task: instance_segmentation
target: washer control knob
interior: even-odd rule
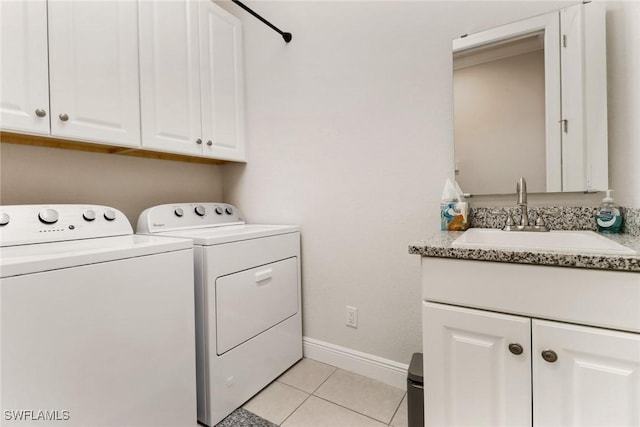
[[[205,207],[201,205],[197,205],[194,210],[197,215],[203,217],[201,216],[205,216],[206,212]]]
[[[220,208],[219,206],[215,208],[215,210],[216,214],[221,215],[223,214],[223,210],[221,206]]]
[[[86,211],[85,209],[82,215],[83,217],[86,221],[93,221],[96,219],[96,215],[94,210],[88,209]]]
[[[57,211],[53,209],[45,209],[41,211],[40,211],[38,215],[39,220],[43,223],[48,224],[53,224],[57,222],[59,217],[59,215]]]
[[[4,226],[8,224],[10,220],[10,216],[8,214],[4,213],[0,213],[0,226]]]
[[[230,207],[226,207],[225,212],[227,213],[225,214],[232,215],[233,213],[233,209]]]
[[[182,217],[184,214],[184,212],[182,208],[177,208],[174,210],[174,214],[178,217]]]
[[[112,221],[116,219],[116,215],[115,211],[109,209],[105,211],[103,217],[108,221]]]

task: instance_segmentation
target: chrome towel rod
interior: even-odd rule
[[[279,29],[247,6],[238,0],[231,0],[235,3],[268,26],[281,35],[286,43],[290,42],[292,38],[292,34],[288,32],[284,32]]]

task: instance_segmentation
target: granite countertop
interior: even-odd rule
[[[471,260],[555,266],[636,272],[640,272],[640,236],[627,234],[611,235],[604,235],[612,240],[636,251],[635,255],[577,253],[556,251],[533,251],[510,249],[481,249],[453,248],[451,243],[464,232],[448,232],[444,231],[435,234],[427,239],[419,241],[409,246],[409,253],[429,257],[438,257]]]

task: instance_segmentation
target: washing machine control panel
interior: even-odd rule
[[[64,205],[18,205],[0,206],[0,247],[10,246],[105,237],[133,234],[132,227],[124,214],[116,209],[110,207],[97,205]]]
[[[155,206],[148,209],[143,212],[138,219],[137,230],[138,233],[150,233],[197,228],[224,226],[239,224],[244,224],[244,220],[240,211],[232,205],[223,203],[179,203],[177,204],[168,204]]]

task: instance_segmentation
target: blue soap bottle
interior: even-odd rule
[[[612,190],[606,190],[606,196],[602,199],[602,203],[600,208],[596,214],[596,223],[598,232],[609,234],[620,233],[622,222],[622,217],[619,209],[614,206],[614,201],[611,195]]]

